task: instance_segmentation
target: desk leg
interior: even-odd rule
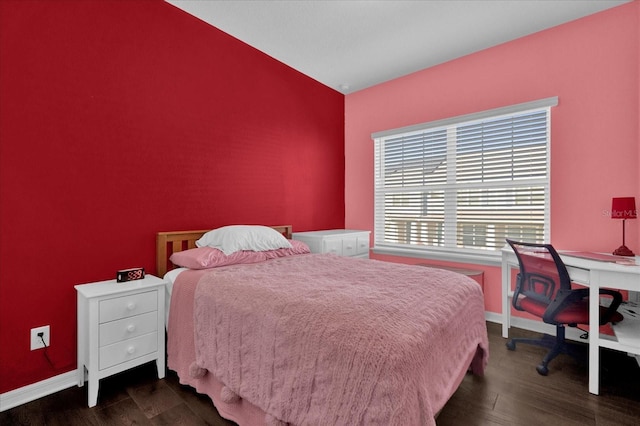
[[[510,314],[509,293],[511,286],[511,267],[508,262],[503,254],[502,263],[502,333],[502,338],[508,338],[510,323]]]
[[[598,271],[590,270],[589,299],[589,320],[590,324],[589,329],[589,392],[596,395],[599,395],[599,357],[600,353],[599,342],[599,295],[600,275]]]

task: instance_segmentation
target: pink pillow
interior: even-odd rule
[[[310,253],[309,247],[303,242],[294,240],[290,240],[292,248],[283,248],[275,250],[263,251],[237,251],[227,256],[217,248],[207,247],[200,247],[173,253],[169,260],[175,265],[192,269],[203,269],[212,268],[236,264],[247,264],[261,262],[270,259],[287,256]]]
[[[288,240],[291,244],[292,248],[282,248],[274,250],[266,251],[262,252],[266,257],[266,259],[270,259],[287,256],[305,254],[310,253],[310,250],[307,244],[303,242],[295,240]]]

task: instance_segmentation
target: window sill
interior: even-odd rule
[[[388,255],[413,258],[455,262],[460,263],[475,264],[493,266],[501,266],[501,252],[483,253],[471,253],[467,251],[447,249],[419,249],[392,247],[376,246],[371,249],[374,254]]]

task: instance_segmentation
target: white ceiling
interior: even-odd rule
[[[342,93],[347,94],[484,49],[619,5],[629,1],[601,0],[375,0],[260,0],[256,1],[208,0],[166,0],[174,5],[320,82]]]

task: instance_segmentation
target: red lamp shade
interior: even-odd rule
[[[613,198],[612,201],[611,218],[616,219],[632,219],[637,218],[637,212],[634,197],[622,197],[620,198]]]
[[[616,219],[623,219],[623,228],[622,245],[612,253],[615,255],[626,256],[634,256],[634,252],[625,246],[625,223],[626,219],[633,219],[637,218],[637,212],[635,204],[635,197],[621,197],[619,198],[613,198],[612,201],[611,218]]]

